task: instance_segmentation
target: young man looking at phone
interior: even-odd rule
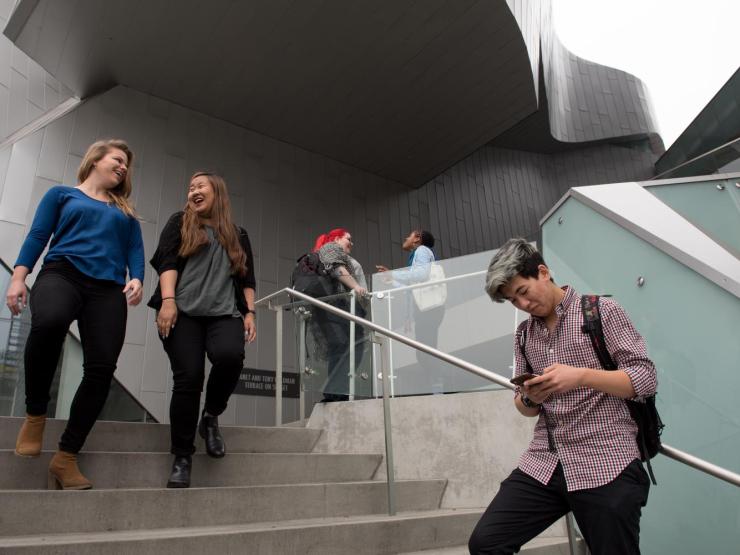
[[[524,416],[538,418],[531,443],[520,459],[518,468],[506,479],[474,530],[468,545],[472,554],[506,554],[518,552],[520,547],[571,510],[593,555],[639,553],[639,524],[642,508],[648,500],[649,479],[641,463],[636,439],[637,427],[624,400],[646,397],[655,393],[657,386],[656,369],[648,357],[645,344],[622,307],[611,299],[601,298],[599,305],[607,349],[618,366],[617,370],[605,371],[600,364],[588,335],[582,331],[583,319],[580,297],[571,286],[556,286],[540,253],[524,239],[510,239],[496,254],[489,265],[485,289],[495,302],[508,301],[531,316],[519,325],[515,335],[515,376],[525,374],[530,366],[535,376],[516,388],[514,400],[517,410]]]

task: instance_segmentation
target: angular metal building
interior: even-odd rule
[[[0,259],[12,266],[39,199],[48,188],[58,183],[74,185],[74,173],[87,146],[96,138],[116,136],[128,139],[135,152],[135,198],[149,256],[166,219],[184,204],[187,179],[196,170],[206,168],[222,172],[229,186],[237,220],[254,238],[259,295],[284,287],[297,256],[309,249],[315,235],[339,225],[353,231],[356,257],[369,273],[375,264],[403,266],[400,242],[411,228],[426,228],[436,233],[438,255],[448,258],[495,248],[513,234],[536,238],[539,219],[571,186],[648,179],[654,175],[654,162],[663,150],[644,85],[630,74],[580,59],[562,47],[552,29],[550,3],[515,0],[329,2],[152,0],[123,6],[110,0],[21,0],[1,14],[7,23],[0,53],[0,135]],[[169,372],[149,311],[143,306],[130,311],[129,328],[117,375],[122,385],[157,419],[165,422]],[[265,399],[238,396],[229,414],[234,423],[264,423]],[[274,367],[274,336],[264,321],[258,346],[248,349],[248,367]],[[156,275],[148,273],[145,294],[150,294]]]

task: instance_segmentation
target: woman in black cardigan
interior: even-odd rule
[[[225,444],[218,427],[218,417],[225,409],[242,371],[244,355],[244,343],[254,341],[256,334],[254,306],[255,284],[252,250],[246,231],[232,224],[229,198],[224,180],[213,173],[198,172],[191,178],[185,210],[172,215],[161,233],[158,248],[150,262],[159,274],[159,284],[148,305],[157,310],[156,324],[173,372],[173,387],[170,410],[172,452],[175,457],[167,488],[189,488],[196,428],[205,441],[208,455],[217,458],[225,456]],[[206,354],[212,365],[206,389],[205,405],[198,424],[198,412],[204,379]]]

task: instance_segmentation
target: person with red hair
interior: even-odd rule
[[[343,228],[336,228],[327,233],[319,235],[315,241],[313,252],[319,253],[319,259],[329,273],[339,281],[348,290],[353,290],[361,297],[367,293],[367,288],[362,267],[350,254],[353,244],[350,232]]]
[[[345,228],[336,228],[327,233],[319,235],[316,239],[312,252],[318,252],[326,243],[333,242],[344,239],[348,240],[351,245],[352,242],[351,235]]]
[[[345,319],[322,310],[315,310],[313,320],[315,337],[320,337],[326,348],[327,374],[327,381],[323,389],[323,402],[342,401],[349,399],[349,322]],[[317,252],[320,260],[328,274],[339,282],[338,287],[339,292],[354,291],[361,301],[368,292],[362,266],[350,255],[353,244],[350,232],[343,228],[337,228],[318,236],[315,242],[313,252]],[[346,297],[327,300],[331,304],[349,312],[349,304]],[[356,326],[356,343],[364,342],[364,328]],[[357,303],[355,313],[363,318],[367,314],[361,303]],[[359,364],[364,350],[359,347],[356,351],[356,368]]]

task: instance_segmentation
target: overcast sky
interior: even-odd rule
[[[667,149],[691,122],[737,69],[740,64],[740,0],[553,0],[554,22],[558,35],[565,46],[580,57],[624,70],[638,77],[648,86],[662,137]]]

